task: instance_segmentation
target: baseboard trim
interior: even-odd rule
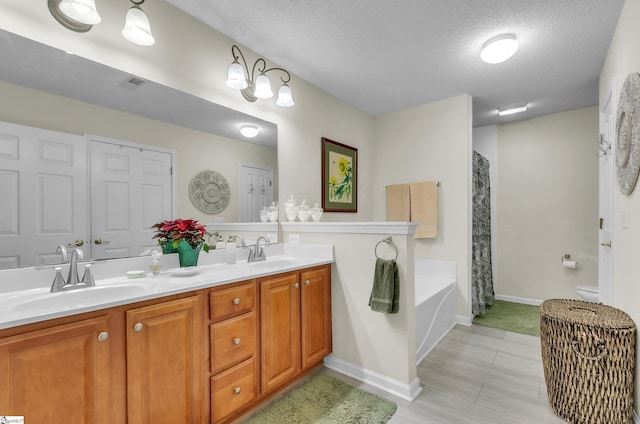
[[[459,324],[467,326],[471,326],[472,324],[472,319],[466,316],[461,315],[457,315],[456,318],[456,323]]]
[[[411,384],[406,384],[371,370],[366,369],[336,357],[332,354],[324,358],[324,364],[326,367],[375,387],[400,398],[411,402],[418,396],[422,389],[418,377],[414,378]]]
[[[508,301],[510,302],[526,304],[531,305],[540,306],[543,300],[527,298],[496,294],[495,297],[496,300]]]

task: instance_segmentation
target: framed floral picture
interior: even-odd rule
[[[357,212],[357,188],[358,184],[357,169],[357,149],[351,147],[326,138],[322,138],[322,206],[325,212]]]

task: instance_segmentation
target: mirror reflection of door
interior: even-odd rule
[[[157,243],[153,236],[152,225],[170,217],[172,209],[172,154],[154,147],[124,144],[121,141],[92,136],[89,139],[91,187],[91,254],[93,259],[103,259],[136,256],[148,249],[157,248]]]
[[[55,253],[58,245],[68,245],[70,249],[76,247],[76,242],[86,255],[89,251],[85,240],[88,234],[86,144],[84,137],[4,122],[0,122],[0,218],[0,269],[60,263],[62,257]]]
[[[239,187],[240,209],[240,222],[260,222],[259,211],[266,206],[270,206],[273,200],[273,169],[257,165],[242,163],[240,165],[240,183]]]

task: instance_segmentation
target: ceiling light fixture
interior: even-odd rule
[[[286,77],[281,77],[282,85],[279,90],[276,104],[283,107],[290,107],[294,105],[291,89],[288,85],[291,79],[290,73],[282,68],[276,67],[267,69],[266,61],[262,58],[257,59],[253,65],[250,73],[243,54],[237,45],[232,45],[232,55],[234,59],[228,70],[228,74],[226,85],[232,88],[240,90],[244,98],[250,102],[254,102],[258,99],[267,99],[272,97],[273,95],[269,79],[266,75],[267,72],[278,70],[284,73]],[[244,66],[240,64],[239,59],[242,59]],[[260,73],[255,77],[256,69]]]
[[[484,43],[480,56],[483,61],[490,64],[497,64],[505,61],[514,55],[518,49],[518,42],[516,36],[513,34],[500,34],[500,35],[493,37]]]
[[[253,138],[257,136],[259,132],[257,126],[249,124],[246,124],[241,126],[240,131],[243,136],[249,138]]]
[[[523,103],[519,104],[505,107],[500,109],[498,109],[498,115],[500,116],[504,116],[513,114],[520,113],[527,111],[527,105],[526,103]]]
[[[122,34],[124,38],[133,43],[142,46],[150,46],[155,43],[155,39],[152,34],[148,17],[140,7],[144,2],[144,0],[134,1],[136,0],[130,0],[133,4],[128,11],[126,15],[125,25],[122,31]]]

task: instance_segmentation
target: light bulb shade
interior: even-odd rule
[[[86,24],[91,25],[99,24],[101,22],[101,18],[97,11],[95,4],[95,0],[63,0],[58,6],[61,12],[63,12],[66,16],[75,21]]]
[[[237,60],[234,60],[230,66],[228,72],[228,77],[226,83],[226,85],[232,88],[237,89],[242,89],[247,88],[248,85],[245,77],[245,73],[243,68]]]
[[[518,49],[518,42],[515,35],[511,34],[502,34],[488,40],[483,46],[480,57],[483,61],[490,64],[497,64],[505,61],[514,55]]]
[[[248,138],[252,138],[257,136],[259,132],[257,126],[248,124],[246,124],[241,126],[240,131],[243,136]]]
[[[143,46],[150,46],[154,44],[155,40],[151,32],[149,20],[145,13],[136,4],[129,9],[126,16],[125,25],[122,31],[123,37],[132,43]]]
[[[271,89],[270,82],[266,75],[263,73],[256,78],[254,95],[256,98],[263,99],[267,99],[272,97],[273,93]]]
[[[285,83],[279,89],[278,93],[278,97],[276,103],[279,106],[286,107],[290,107],[294,105],[294,101],[292,95],[290,87]]]

